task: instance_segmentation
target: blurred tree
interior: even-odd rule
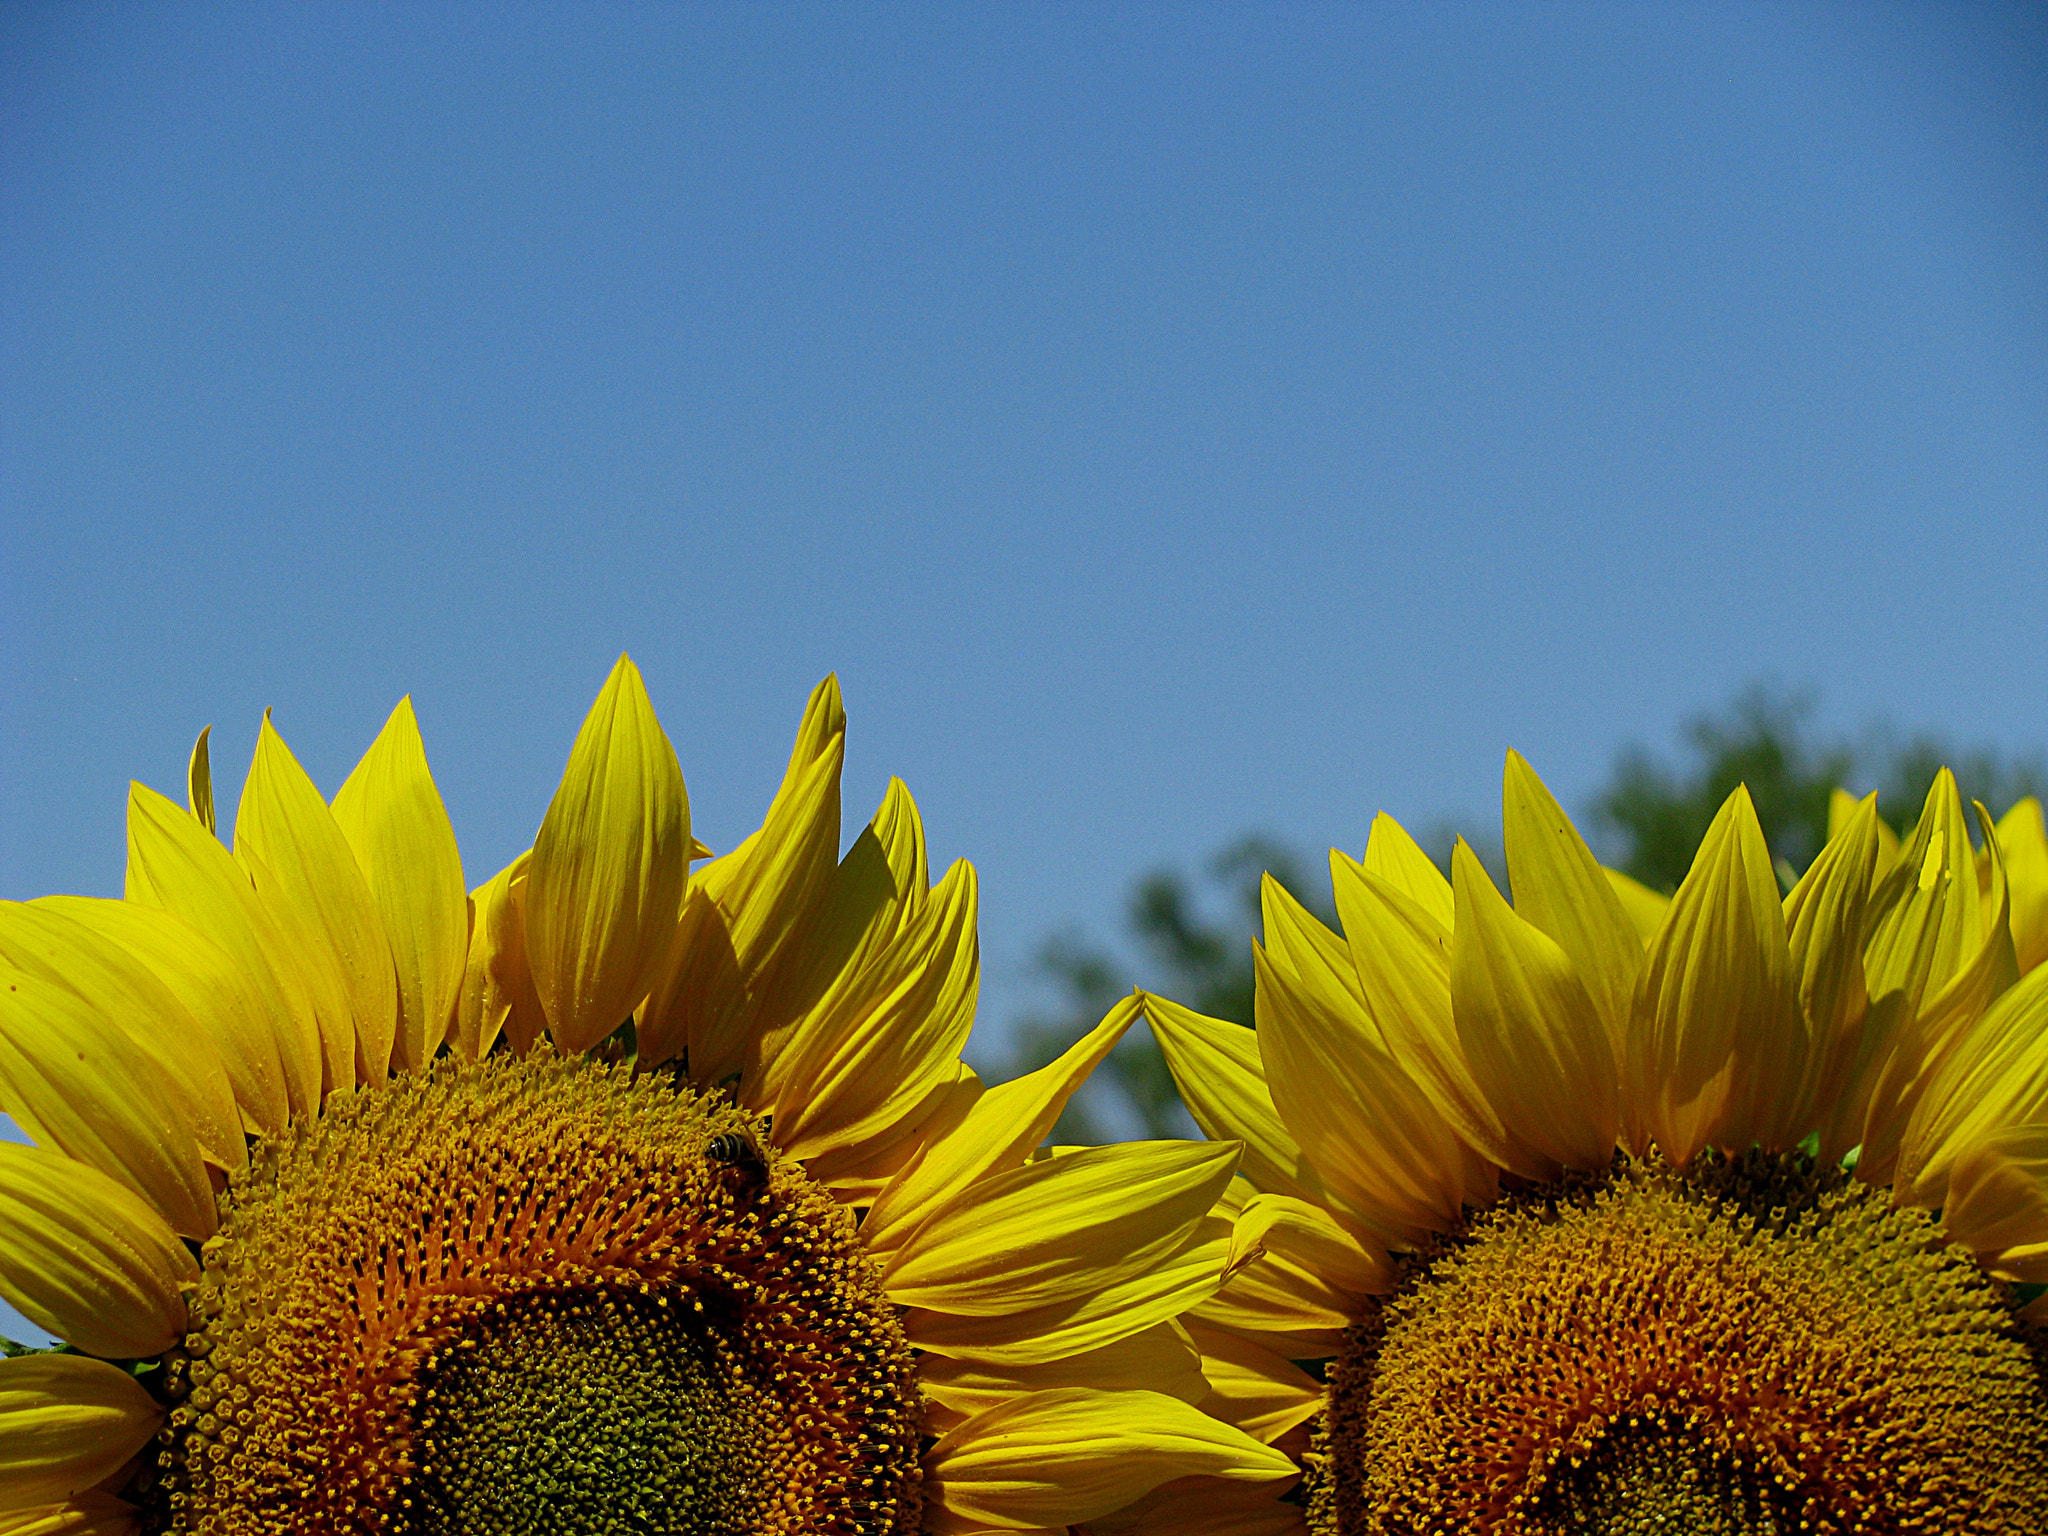
[[[1880,813],[1902,835],[1912,827],[1937,771],[1945,764],[1955,772],[1965,796],[1983,800],[1995,817],[2025,796],[2042,794],[2048,775],[2037,758],[2009,759],[1994,750],[1958,751],[1934,734],[1920,732],[1901,741],[1887,729],[1872,730],[1858,746],[1843,740],[1814,742],[1808,730],[1814,706],[1811,692],[1786,693],[1756,683],[1719,712],[1697,715],[1681,729],[1689,761],[1675,768],[1633,744],[1618,754],[1607,786],[1594,798],[1590,829],[1609,862],[1658,891],[1675,891],[1717,809],[1738,784],[1746,784],[1773,854],[1789,872],[1802,871],[1825,842],[1832,789],[1877,790]]]
[[[1953,768],[1966,795],[1983,799],[1995,817],[2024,795],[2048,792],[2048,773],[2037,758],[2013,760],[1987,749],[1959,754],[1931,733],[1899,739],[1882,729],[1868,733],[1861,745],[1812,738],[1813,696],[1758,684],[1683,726],[1684,760],[1676,766],[1635,744],[1621,750],[1584,826],[1605,860],[1658,890],[1675,890],[1716,811],[1739,782],[1747,785],[1772,851],[1788,873],[1803,869],[1824,842],[1833,788],[1877,789],[1881,811],[1897,830],[1908,830],[1939,767]],[[1252,939],[1260,934],[1260,882],[1265,871],[1334,929],[1327,876],[1310,876],[1296,851],[1265,837],[1247,834],[1208,860],[1198,884],[1174,869],[1155,870],[1134,884],[1124,920],[1134,965],[1071,928],[1045,940],[1031,966],[1057,1002],[1016,1024],[1015,1070],[1041,1066],[1073,1043],[1136,983],[1215,1017],[1253,1024]],[[1150,1032],[1133,1030],[1071,1104],[1053,1136],[1063,1143],[1090,1142],[1121,1134],[1176,1136],[1194,1133]],[[1418,838],[1442,867],[1462,832],[1506,890],[1498,839],[1443,820]]]
[[[1737,785],[1746,783],[1773,855],[1802,870],[1825,841],[1831,790],[1850,781],[1855,755],[1839,744],[1815,748],[1802,735],[1813,708],[1810,694],[1780,695],[1759,684],[1751,686],[1720,713],[1695,716],[1682,730],[1693,761],[1677,770],[1633,744],[1618,755],[1608,785],[1593,802],[1593,825],[1610,833],[1621,852],[1608,861],[1655,890],[1674,891],[1718,808]]]

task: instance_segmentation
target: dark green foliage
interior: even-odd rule
[[[1877,790],[1881,815],[1901,834],[1910,828],[1941,765],[1954,770],[1966,797],[1982,798],[1995,816],[2026,795],[2041,793],[2045,776],[2038,760],[2009,761],[1992,751],[1957,752],[1934,735],[1920,733],[1899,742],[1885,731],[1871,732],[1859,747],[1840,740],[1815,743],[1807,733],[1814,704],[1810,693],[1784,693],[1753,684],[1719,713],[1697,715],[1682,729],[1688,761],[1677,769],[1633,744],[1618,755],[1608,786],[1594,799],[1590,831],[1607,834],[1603,850],[1610,862],[1656,890],[1675,891],[1716,811],[1739,783],[1747,785],[1772,853],[1792,871],[1803,870],[1825,841],[1831,793],[1838,785],[1859,793]]]

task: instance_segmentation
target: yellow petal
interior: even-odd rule
[[[1618,1127],[1617,1072],[1610,1034],[1565,950],[1507,905],[1469,847],[1460,840],[1454,853],[1453,880],[1458,912],[1452,947],[1451,991],[1459,1038],[1477,1081],[1506,1128],[1526,1145],[1560,1166],[1604,1170],[1612,1160]]]
[[[191,1125],[202,1154],[216,1166],[233,1173],[247,1166],[247,1151],[240,1115],[226,1071],[213,1042],[153,971],[125,949],[73,919],[46,906],[0,902],[0,961],[71,991],[120,1028]]]
[[[1943,768],[1934,780],[1913,835],[1873,899],[1878,916],[1866,950],[1869,993],[1874,999],[1896,990],[1906,994],[1909,1012],[1919,1013],[1924,1000],[1936,994],[1972,962],[1985,940],[1986,924],[1971,848],[1967,813],[1952,774]]]
[[[957,1130],[929,1147],[881,1192],[862,1223],[862,1237],[871,1254],[884,1263],[916,1227],[981,1180],[1020,1167],[1049,1132],[1071,1096],[1139,1015],[1140,1001],[1136,996],[1117,1003],[1094,1030],[1047,1067],[983,1092]]]
[[[1383,812],[1375,814],[1361,868],[1394,888],[1428,914],[1442,928],[1448,932],[1454,920],[1453,892],[1442,872],[1399,823]]]
[[[1540,1159],[1510,1139],[1476,1080],[1456,1030],[1450,993],[1450,927],[1379,875],[1332,850],[1330,864],[1336,901],[1368,1014],[1388,1050],[1427,1096],[1431,1107],[1469,1151],[1460,1194],[1461,1204],[1483,1205],[1493,1198],[1496,1167],[1506,1167],[1526,1176],[1541,1177],[1549,1171]]]
[[[191,813],[210,835],[216,832],[216,818],[211,776],[208,742],[211,725],[202,729],[193,747],[188,765],[188,804]]]
[[[384,929],[396,971],[397,1009],[391,1061],[398,1070],[413,1070],[430,1062],[446,1035],[463,978],[467,943],[468,901],[455,834],[430,772],[409,696],[400,701],[377,738],[333,798],[332,814],[365,876]]]
[[[1211,1215],[1199,1221],[1178,1249],[1156,1264],[1071,1302],[1000,1316],[970,1316],[911,1308],[902,1319],[908,1340],[924,1353],[1011,1369],[1061,1360],[1107,1346],[1178,1317],[1212,1297],[1223,1283],[1233,1248],[1233,1222],[1225,1216]]]
[[[1675,898],[1670,915],[1649,949],[1635,1001],[1636,1025],[1626,1072],[1629,1099],[1644,1107],[1644,1130],[1678,1166],[1717,1137],[1745,1147],[1752,1136],[1746,1092],[1778,1094],[1803,1074],[1807,1039],[1793,989],[1783,911],[1770,857],[1746,789],[1739,786],[1718,812]]]
[[[749,978],[759,1014],[741,1048],[741,1099],[767,1112],[804,1098],[802,1055],[818,1039],[851,1027],[846,1020],[871,1009],[873,996],[900,986],[905,953],[930,918],[930,879],[922,819],[902,780],[892,777],[883,802],[809,908],[785,961]],[[962,954],[967,967],[955,981],[971,986],[979,976],[977,955]]]
[[[1304,1512],[1299,1505],[1276,1498],[1274,1487],[1239,1484],[1208,1477],[1190,1477],[1166,1483],[1128,1506],[1075,1528],[1076,1536],[1308,1536]]]
[[[2014,1251],[2037,1250],[2048,1243],[2048,1124],[2009,1126],[1975,1141],[1955,1161],[1942,1210],[1942,1226],[1948,1239],[1972,1251],[1990,1269],[1997,1271]]]
[[[2040,800],[2030,796],[2015,803],[1997,824],[1996,835],[2010,884],[2012,908],[2011,923],[2018,968],[2024,973],[2048,960],[2048,832]]]
[[[1880,817],[1877,823],[1878,852],[1873,878],[1882,879],[1898,860],[1902,848],[1897,835]],[[1837,786],[1831,793],[1829,807],[1828,837],[1831,841],[1854,815],[1860,802],[1857,798]]]
[[[1508,752],[1503,787],[1503,828],[1516,915],[1553,940],[1569,959],[1607,1032],[1612,1057],[1619,1058],[1630,1020],[1634,985],[1643,961],[1643,942],[1612,884],[1557,801],[1519,754]]]
[[[933,1094],[952,1079],[971,1024],[978,990],[975,877],[964,861],[955,864],[935,890],[915,901],[909,921],[889,948],[864,969],[868,995],[843,994],[832,1008],[816,1012],[781,1047],[786,1068],[775,1076],[778,1094],[773,1108],[780,1142],[794,1157],[805,1158],[870,1141],[882,1144]]]
[[[1244,1203],[1239,1214],[1237,1240],[1240,1250],[1274,1258],[1319,1278],[1333,1293],[1349,1299],[1351,1311],[1361,1310],[1365,1297],[1392,1293],[1396,1275],[1385,1249],[1349,1231],[1321,1206],[1289,1196],[1260,1191]]]
[[[1141,1005],[1190,1114],[1209,1139],[1244,1143],[1243,1173],[1257,1188],[1317,1200],[1321,1182],[1273,1109],[1255,1034],[1244,1026],[1203,1016],[1154,994],[1140,994]]]
[[[1774,1116],[1762,1117],[1759,1139],[1768,1145],[1790,1145],[1852,1093],[1861,1067],[1867,1005],[1862,948],[1878,851],[1874,794],[1843,818],[1830,817],[1837,829],[1783,903],[1795,986],[1813,1045],[1808,1071],[1797,1093],[1785,1094]]]
[[[296,942],[301,968],[320,1020],[328,1088],[381,1081],[388,1075],[395,1029],[397,1001],[394,965],[384,924],[360,865],[321,795],[272,726],[266,710],[237,813],[234,850],[250,870],[259,894],[276,909],[281,925]]]
[[[201,1275],[192,1256],[155,1210],[126,1186],[62,1154],[11,1143],[0,1143],[0,1295],[33,1323],[89,1354],[115,1359],[134,1359],[163,1354],[186,1332],[187,1314],[181,1286],[197,1286]]]
[[[926,1500],[953,1520],[979,1521],[998,1530],[1064,1526],[1110,1513],[1175,1478],[1201,1474],[1252,1483],[1280,1482],[1298,1475],[1292,1460],[1175,1398],[1152,1392],[1110,1392],[1070,1387],[1033,1394],[982,1413],[941,1437],[926,1457]]]
[[[693,1079],[714,1085],[741,1071],[752,1029],[759,1023],[790,1025],[811,999],[778,999],[779,1009],[765,1020],[756,1006],[779,969],[801,969],[819,957],[807,931],[833,883],[841,826],[840,786],[846,721],[835,678],[827,677],[811,694],[784,777],[760,829],[693,877],[676,952],[639,1016],[639,1051],[645,1062],[666,1060],[687,1046]]]
[[[1280,972],[1261,945],[1254,945],[1257,1031],[1275,1109],[1327,1186],[1387,1240],[1399,1242],[1429,1230],[1446,1230],[1458,1220],[1465,1185],[1462,1143],[1348,997],[1315,987],[1314,977]]]
[[[953,1415],[943,1427],[1028,1392],[1068,1386],[1092,1387],[1104,1390],[1152,1390],[1197,1403],[1211,1390],[1201,1371],[1201,1358],[1178,1325],[1162,1322],[1116,1342],[1054,1361],[1009,1368],[927,1354],[919,1360],[920,1384],[925,1394]]]
[[[1670,905],[1670,898],[1652,890],[1621,871],[1603,866],[1601,872],[1614,892],[1642,944],[1646,946],[1661,927]]]
[[[448,1041],[455,1056],[473,1062],[488,1054],[502,1031],[517,1052],[523,1055],[547,1026],[528,968],[523,915],[523,900],[530,853],[523,853],[473,893],[470,899],[470,931],[463,981]]]
[[[689,809],[679,764],[630,659],[622,655],[580,729],[561,782],[536,838],[528,871],[524,908],[527,957],[537,996],[560,1048],[583,1051],[615,1032],[659,981],[678,927],[688,875]]]
[[[1239,1180],[1218,1208],[1235,1216],[1234,1261],[1220,1288],[1188,1309],[1187,1322],[1237,1333],[1289,1359],[1307,1359],[1337,1353],[1346,1333],[1368,1303],[1366,1298],[1390,1289],[1391,1268],[1379,1248],[1332,1256],[1333,1219],[1321,1215],[1319,1232],[1284,1207],[1292,1203],[1253,1193]]]
[[[136,1536],[142,1527],[138,1510],[106,1493],[89,1492],[64,1501],[0,1511],[0,1536]]]
[[[1973,1025],[1941,1063],[1922,1079],[1905,1132],[1896,1137],[1898,1198],[1903,1203],[1932,1208],[1944,1205],[1952,1166],[1972,1146],[2011,1127],[2048,1119],[2048,970],[2038,969],[2003,994]]]
[[[1322,1385],[1293,1362],[1253,1340],[1228,1331],[1192,1322],[1188,1330],[1200,1354],[1201,1371],[1212,1391],[1199,1405],[1207,1412],[1237,1427],[1268,1445],[1321,1410],[1325,1396]]]
[[[1089,1148],[996,1175],[924,1223],[891,1257],[880,1276],[883,1292],[892,1302],[962,1315],[992,1315],[1063,1304],[1149,1269],[1180,1246],[1228,1185],[1242,1153],[1239,1143],[1144,1142]]]
[[[0,1361],[0,1508],[17,1508],[85,1493],[122,1466],[146,1444],[163,1422],[163,1412],[132,1375],[103,1361],[67,1354],[36,1354]]]
[[[885,1186],[908,1166],[929,1145],[956,1130],[984,1091],[976,1074],[962,1062],[952,1064],[951,1076],[938,1082],[923,1100],[910,1107],[888,1134],[871,1141],[836,1147],[810,1155],[805,1161],[806,1172],[849,1206],[869,1207]]]
[[[285,1130],[291,1111],[281,1042],[259,986],[223,948],[173,912],[132,902],[72,896],[36,898],[30,905],[63,915],[122,948],[149,969],[177,1000],[218,1054],[245,1123],[260,1134],[271,1135]]]
[[[241,977],[256,994],[276,1040],[290,1112],[311,1113],[322,1101],[322,1049],[317,1018],[297,972],[288,962],[274,922],[257,897],[247,871],[187,813],[144,785],[130,784],[126,900],[169,911],[191,924],[229,955]]]
[[[1899,1014],[1889,1057],[1876,1073],[1865,1116],[1858,1176],[1870,1182],[1923,1185],[1928,1146],[1925,1117],[1943,1106],[1926,1104],[1927,1091],[1973,1028],[2019,977],[2009,924],[2010,892],[1989,814],[1980,803],[1974,807],[1990,859],[1989,891],[1980,893],[1967,837],[1954,837],[1945,812],[1921,862],[1922,878],[1898,905],[1909,910],[1905,921],[1895,926],[1888,921],[1895,912],[1881,914],[1867,961],[1883,939],[1893,943],[1882,968],[1870,966],[1870,986],[1880,1014]],[[1880,906],[1900,888],[1889,879],[1875,898]],[[1949,942],[1961,921],[1959,948],[1951,956]]]
[[[187,1114],[168,1092],[164,1078],[118,1026],[63,986],[15,970],[0,968],[0,1103],[37,1145],[64,1153],[115,1178],[146,1198],[179,1235],[204,1240],[218,1224],[212,1191]]]
[[[1334,1000],[1347,1011],[1363,1012],[1366,1002],[1362,981],[1346,941],[1330,930],[1278,881],[1267,873],[1261,882],[1262,920],[1265,947],[1275,966],[1322,996]]]

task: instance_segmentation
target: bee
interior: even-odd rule
[[[705,1152],[707,1160],[714,1165],[735,1170],[740,1176],[743,1189],[750,1194],[758,1194],[767,1182],[769,1169],[764,1155],[758,1144],[750,1134],[735,1131],[717,1134],[706,1143]]]

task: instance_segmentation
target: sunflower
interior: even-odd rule
[[[1746,790],[1724,803],[1678,892],[1668,901],[1602,869],[1534,772],[1510,754],[1503,801],[1512,906],[1461,842],[1448,881],[1393,820],[1377,818],[1363,861],[1331,855],[1340,936],[1267,880],[1255,1033],[1152,998],[1144,1006],[1190,1111],[1207,1134],[1246,1145],[1230,1204],[1260,1256],[1188,1315],[1221,1416],[1303,1459],[1311,1472],[1305,1524],[1315,1533],[1960,1532],[2005,1536],[2048,1529],[2048,1410],[2038,1282],[2048,1280],[2048,965],[2020,975],[2002,834],[1977,806],[1984,875],[1954,778],[1939,776],[1913,833],[1883,866],[1874,797],[1853,806],[1806,874],[1783,898]]]
[[[2048,830],[2039,798],[2027,796],[2014,803],[1995,826],[1996,858],[2003,868],[2010,901],[2010,925],[2018,970],[2024,974],[2048,959]],[[1879,843],[1876,872],[1879,878],[1888,872],[1899,856],[1901,845],[1897,834],[1881,820],[1876,824]],[[1860,801],[1839,787],[1831,796],[1828,832],[1832,838],[1856,813]],[[1989,899],[1994,869],[1994,849],[1988,841],[1976,854],[1975,865],[1980,891]]]
[[[963,862],[932,884],[917,810],[899,782],[841,858],[838,791],[846,721],[831,678],[812,694],[785,777],[758,832],[700,869],[678,762],[631,663],[622,657],[585,722],[532,848],[472,894],[407,702],[328,804],[265,718],[228,849],[215,837],[206,735],[194,749],[186,806],[132,788],[126,900],[55,897],[0,907],[0,1100],[36,1145],[0,1145],[0,1294],[68,1347],[0,1362],[0,1533],[394,1533],[962,1532],[1064,1528],[1190,1476],[1269,1486],[1294,1474],[1288,1459],[1192,1405],[1204,1392],[1179,1314],[1217,1289],[1233,1256],[1233,1222],[1212,1210],[1237,1168],[1237,1147],[1163,1142],[1041,1156],[1036,1150],[1073,1091],[1137,1015],[1129,1002],[1045,1070],[986,1091],[960,1059],[976,996],[975,878]]]

